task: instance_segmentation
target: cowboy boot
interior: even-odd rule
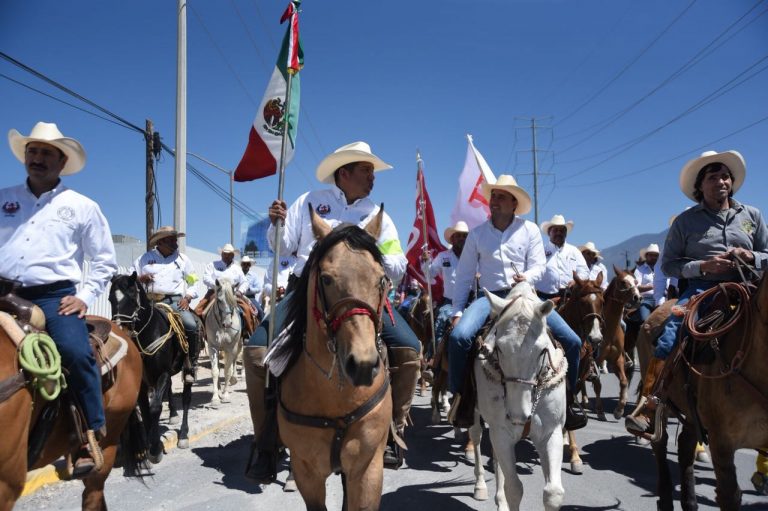
[[[200,348],[198,330],[186,330],[185,334],[188,344],[188,351],[183,370],[185,384],[193,384],[196,380],[196,375]]]
[[[400,467],[404,460],[403,448],[395,439],[395,434],[402,438],[417,383],[420,366],[420,357],[418,352],[410,348],[402,347],[394,347],[389,349],[390,355],[390,367],[392,391],[393,421],[395,431],[390,434],[384,454],[384,467],[396,469]]]
[[[273,381],[269,388],[262,388],[263,413],[262,413],[260,429],[254,437],[254,441],[246,468],[245,478],[258,484],[270,484],[276,481],[277,467],[280,457],[280,453],[277,418],[277,401],[278,397],[277,382]],[[254,389],[253,393],[258,393],[259,389]],[[254,406],[254,401],[249,400],[250,404]]]
[[[574,394],[570,389],[566,389],[566,418],[564,428],[569,431],[580,429],[586,426],[588,419],[581,405],[576,406],[574,402],[575,401]]]
[[[656,406],[658,401],[652,394],[657,381],[663,370],[665,364],[665,360],[654,357],[652,357],[643,382],[642,395],[635,409],[625,420],[625,427],[627,431],[637,436],[645,436],[653,433]]]

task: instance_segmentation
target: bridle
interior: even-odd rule
[[[227,316],[235,317],[233,316],[238,313],[236,304],[233,308],[226,298],[226,293],[223,286],[216,290],[214,301],[216,302],[213,308],[213,313],[217,323],[225,328],[229,330],[236,331],[237,329],[231,326],[224,326],[224,318]],[[225,297],[223,299],[218,293],[224,293]],[[224,311],[221,310],[220,303],[223,303]],[[234,290],[232,295],[234,298]]]
[[[568,301],[563,306],[564,309],[570,302],[574,304],[580,317],[579,326],[581,333],[582,342],[587,341],[593,344],[589,338],[584,332],[585,330],[584,326],[590,319],[597,319],[602,329],[604,330],[606,325],[602,312],[595,312],[594,306],[591,307],[592,311],[582,316],[579,305],[582,300],[582,298],[591,294],[600,295],[597,289],[588,289],[588,292],[581,293],[577,294],[572,292],[568,295]]]
[[[145,307],[142,303],[142,291],[138,281],[135,281],[133,285],[137,295],[136,307],[131,315],[118,313],[114,314],[112,318],[115,323],[119,326],[127,325],[130,328],[129,333],[132,338],[138,339],[139,335],[144,331],[151,322],[154,311],[154,306]],[[136,324],[140,317],[142,311],[148,308],[150,309],[149,316],[143,326],[136,331]]]

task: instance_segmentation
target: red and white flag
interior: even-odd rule
[[[495,175],[484,158],[474,146],[472,136],[467,134],[468,146],[464,167],[459,178],[459,187],[456,200],[451,215],[451,224],[455,225],[457,221],[465,221],[471,229],[484,222],[488,219],[490,212],[487,201],[481,193],[481,185],[485,182],[492,184],[496,182]]]
[[[292,0],[281,18],[281,22],[289,22],[276,65],[250,131],[248,143],[244,154],[234,173],[234,180],[240,182],[254,180],[276,174],[280,157],[284,130],[287,124],[288,130],[284,166],[290,162],[294,153],[300,105],[300,83],[299,72],[303,65],[303,53],[299,38],[298,11],[300,0]],[[288,75],[292,74],[290,103],[286,109]]]
[[[419,282],[422,287],[426,289],[426,277],[422,271],[421,256],[426,246],[433,260],[439,252],[446,250],[446,247],[442,245],[436,224],[434,214],[421,167],[419,166],[417,173],[416,214],[412,230],[408,239],[406,257],[408,261],[407,274]],[[432,297],[434,302],[438,303],[442,300],[443,292],[442,279],[438,276],[432,286]],[[427,235],[425,240],[423,229],[424,224],[423,217],[426,217],[426,225]],[[423,192],[423,201],[420,199]]]

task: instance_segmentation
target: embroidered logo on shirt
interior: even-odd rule
[[[68,206],[63,206],[57,209],[57,215],[61,220],[66,222],[70,221],[74,218],[75,214],[74,209]]]
[[[755,230],[755,225],[749,220],[744,220],[742,223],[741,227],[742,231],[749,235],[753,234]]]
[[[450,267],[451,265],[451,264],[450,260],[444,260],[442,264],[443,267]]]
[[[323,217],[329,214],[331,211],[330,205],[324,204],[319,204],[316,209],[316,211],[319,215]]]
[[[548,259],[552,254],[552,251],[545,251],[545,255]]]
[[[287,267],[289,265],[289,261],[287,260],[282,260],[281,259],[280,264],[283,267]]]
[[[20,203],[16,201],[12,202],[5,202],[2,208],[4,212],[5,216],[14,216],[16,212],[20,209]]]

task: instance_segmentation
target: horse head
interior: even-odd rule
[[[296,289],[297,300],[293,300],[287,317],[294,322],[291,332],[302,336],[302,327],[306,331],[307,347],[326,346],[345,378],[356,386],[371,386],[380,369],[380,333],[386,297],[391,285],[384,271],[381,254],[376,245],[383,215],[383,204],[377,216],[363,229],[353,225],[341,225],[332,230],[328,224],[316,214],[309,203],[312,226],[317,242],[310,255]]]
[[[584,338],[595,347],[599,345],[603,340],[603,333],[602,328],[604,325],[603,311],[604,301],[603,291],[601,287],[603,276],[601,271],[594,281],[586,279],[584,280],[580,279],[574,270],[573,275],[574,283],[571,289],[571,294],[569,299],[575,308],[579,319],[579,330],[584,334],[580,336]]]
[[[621,270],[614,265],[615,276],[609,285],[605,292],[606,298],[611,299],[630,307],[635,307],[639,305],[641,301],[641,297],[634,276],[628,271]]]
[[[114,322],[121,326],[126,325],[134,331],[136,322],[141,311],[144,308],[148,301],[146,294],[138,281],[136,271],[129,275],[115,275],[111,280],[111,284],[109,294],[109,300],[112,311],[112,318]]]
[[[507,385],[506,395],[507,399],[505,405],[509,414],[514,420],[523,424],[532,413],[535,399],[531,390],[536,388],[551,359],[548,355],[552,344],[546,329],[546,316],[554,310],[553,301],[540,301],[533,289],[526,281],[515,285],[506,298],[500,298],[485,290],[490,303],[490,314],[493,324],[484,341],[484,349],[490,358],[496,357],[503,382]]]
[[[215,306],[223,326],[227,328],[231,328],[233,314],[237,309],[237,303],[231,279],[223,278],[215,280]]]

